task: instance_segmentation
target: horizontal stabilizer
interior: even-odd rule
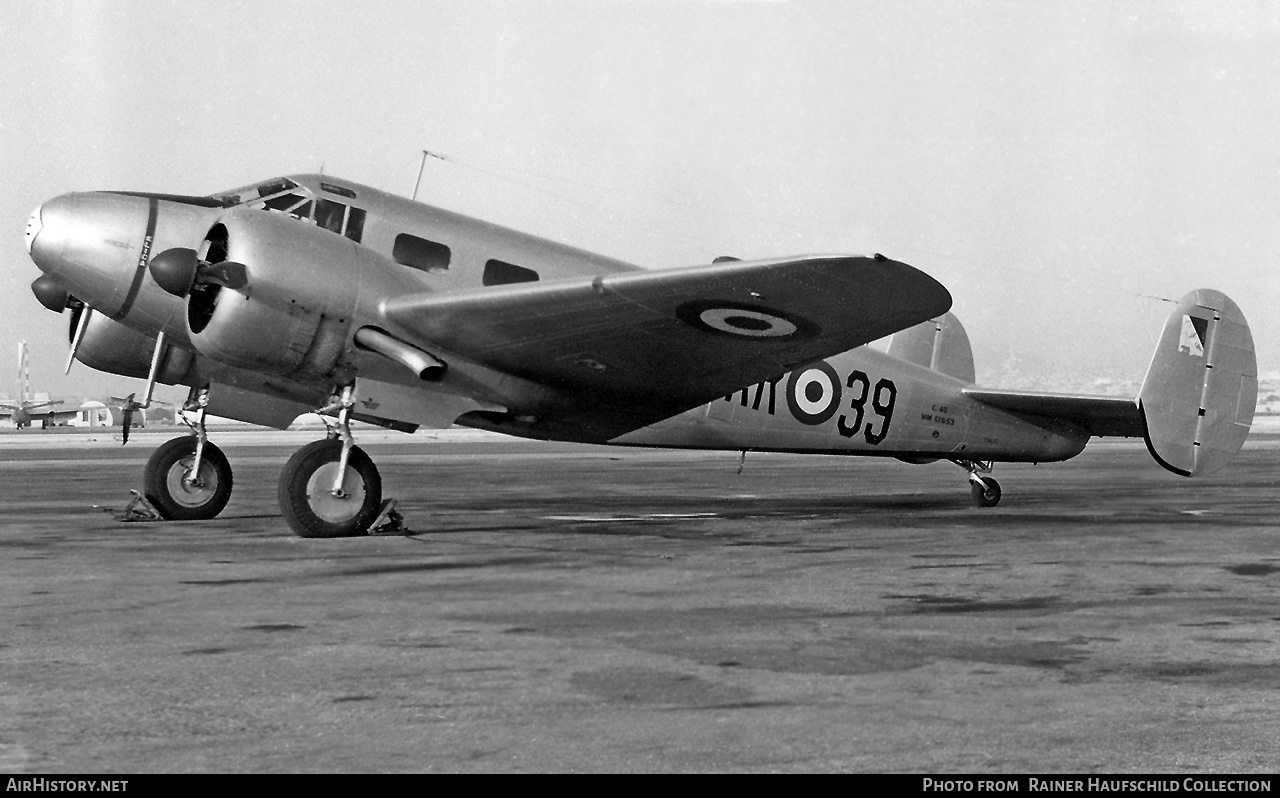
[[[965,396],[993,407],[1027,415],[1065,420],[1083,428],[1092,436],[1142,437],[1145,430],[1137,401],[1132,398],[1023,392],[979,389],[967,389],[963,391]]]
[[[1230,461],[1241,447],[1250,430],[1257,399],[1257,365],[1252,336],[1242,312],[1230,298],[1217,291],[1202,288],[1185,296],[1168,318],[1138,398],[1146,427],[1146,440],[1153,457],[1168,470],[1187,476],[1212,473]]]

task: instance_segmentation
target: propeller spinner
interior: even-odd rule
[[[148,268],[155,282],[167,292],[180,298],[186,297],[195,285],[217,284],[230,289],[244,288],[248,283],[247,270],[243,264],[230,261],[211,263],[200,260],[196,250],[180,247],[163,250],[152,258]]]

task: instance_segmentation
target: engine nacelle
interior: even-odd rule
[[[157,338],[131,329],[99,313],[91,312],[76,351],[76,359],[90,368],[127,377],[144,379],[148,376]],[[157,380],[165,384],[178,384],[193,365],[194,353],[175,346],[166,345],[161,354]],[[73,339],[86,309],[82,306],[74,309],[70,317],[69,338]]]
[[[211,268],[201,270],[216,273],[218,264],[243,265],[242,277],[228,287],[227,280],[201,280],[198,276],[187,299],[187,319],[191,341],[199,353],[216,361],[251,370],[299,379],[314,379],[330,375],[349,360],[348,343],[357,299],[359,258],[355,243],[290,216],[253,209],[229,209],[208,233],[199,256]]]

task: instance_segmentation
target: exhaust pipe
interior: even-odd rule
[[[356,331],[354,338],[357,345],[364,349],[378,353],[408,368],[424,381],[435,381],[442,378],[447,368],[446,364],[435,357],[413,346],[403,342],[374,327],[363,327]]]

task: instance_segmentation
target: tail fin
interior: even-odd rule
[[[957,378],[971,384],[975,382],[975,371],[971,346],[966,332],[955,315],[948,312],[941,317],[926,321],[896,333],[892,337],[888,350],[889,355]]]
[[[1242,312],[1230,298],[1215,290],[1202,289],[1186,294],[1168,318],[1138,397],[1149,452],[1165,469],[1188,477],[1214,472],[1231,460],[1241,447],[1250,430],[1256,404],[1258,386],[1256,360],[1252,336]]]

